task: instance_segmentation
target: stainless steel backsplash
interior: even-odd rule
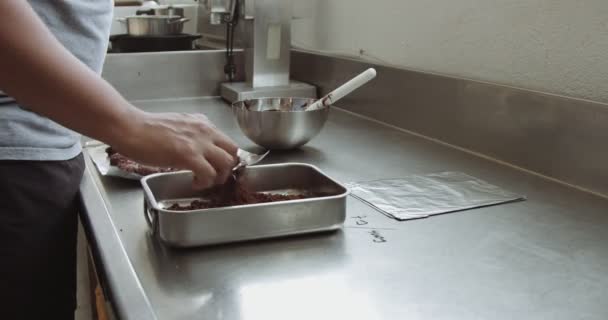
[[[227,80],[224,73],[225,57],[225,50],[196,50],[190,51],[107,54],[102,76],[109,82],[124,96],[130,100],[165,99],[210,96],[219,96],[219,84]],[[236,81],[244,79],[243,71],[244,65],[242,50],[236,52],[235,61],[237,69]]]
[[[319,86],[319,94],[326,93],[370,66],[378,69],[378,78],[339,102],[337,106],[361,115],[459,147],[601,194],[608,196],[608,105],[599,103],[476,81],[384,66],[348,59],[297,51],[292,54],[292,78]]]
[[[378,78],[337,103],[338,106],[352,112],[538,173],[608,197],[608,105],[599,103],[476,81],[384,66],[348,59],[297,51],[292,51],[291,78],[317,85],[320,94],[326,93],[370,66],[378,69]],[[127,54],[109,54],[102,75],[130,100],[210,96],[218,96],[219,83],[225,81],[223,70],[225,59],[223,50]],[[240,52],[236,58],[239,70],[243,70],[243,57]]]

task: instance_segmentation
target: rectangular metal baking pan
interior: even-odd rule
[[[344,223],[346,212],[346,198],[349,192],[347,188],[325,175],[317,168],[311,165],[298,163],[253,166],[245,169],[240,177],[253,192],[282,193],[319,192],[328,195],[322,197],[267,203],[185,211],[174,211],[165,209],[175,202],[185,202],[203,198],[200,193],[192,190],[192,172],[161,173],[148,176],[141,180],[144,191],[144,214],[153,234],[169,245],[177,247],[190,247],[276,237],[340,229]]]

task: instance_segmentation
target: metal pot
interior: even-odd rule
[[[123,18],[117,19],[118,21],[126,23],[127,29],[127,33],[132,36],[156,36],[173,35],[182,33],[184,24],[186,22],[190,20],[179,16],[142,15],[138,16],[130,16]]]
[[[184,17],[184,9],[182,8],[178,8],[170,6],[166,7],[160,7],[152,8],[144,10],[137,10],[136,14],[139,15],[146,15],[167,16],[177,16]]]

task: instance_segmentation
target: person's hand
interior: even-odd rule
[[[117,151],[134,160],[144,164],[190,170],[194,172],[195,178],[193,184],[196,189],[202,189],[226,182],[237,162],[237,152],[238,148],[235,143],[220,131],[202,114],[163,113],[155,114],[138,111],[128,123],[128,135],[112,145]]]

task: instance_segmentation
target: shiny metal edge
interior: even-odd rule
[[[102,77],[110,83],[128,100],[139,100],[218,96],[220,83],[227,80],[224,73],[225,55],[225,50],[199,50],[195,51],[163,52],[129,53],[116,53],[107,55],[102,73]],[[242,50],[235,50],[235,63],[238,69],[235,81],[243,81],[244,61]]]
[[[285,202],[294,203],[299,203],[314,202],[320,199],[328,200],[339,199],[346,197],[350,194],[350,189],[343,184],[334,179],[315,166],[307,163],[293,162],[285,162],[287,163],[260,165],[250,166],[253,168],[276,168],[294,166],[307,167],[314,170],[329,181],[340,187],[344,191],[339,194],[329,196],[308,198],[304,199],[283,201],[277,202],[240,205],[235,206],[206,209],[192,210],[186,212],[188,213],[203,213],[229,211],[236,209],[249,208],[277,206],[285,204]],[[153,209],[159,212],[170,214],[185,212],[181,211],[168,210],[161,207],[155,197],[147,182],[149,180],[159,176],[182,174],[190,174],[190,171],[178,171],[176,172],[157,173],[155,174],[149,175],[141,179],[141,184],[144,191],[145,200],[149,202]]]
[[[310,234],[328,232],[335,232],[343,228],[344,222],[331,225],[325,227],[309,229],[287,233],[279,233],[272,235],[262,235],[255,237],[249,237],[245,239],[229,240],[225,238],[217,238],[211,239],[204,243],[195,245],[188,243],[180,242],[176,242],[163,238],[161,234],[158,236],[163,243],[169,247],[176,249],[187,249],[207,247],[222,245],[227,245],[231,244],[253,242],[261,240],[265,240],[287,238]]]
[[[378,78],[338,102],[337,106],[353,113],[437,140],[538,174],[604,196],[608,196],[608,150],[605,146],[608,139],[608,105],[601,103],[473,80],[415,71],[354,60],[301,51],[292,51],[291,77],[317,86],[322,96],[365,69],[374,66],[378,72]]]
[[[85,229],[90,230],[94,228],[95,232],[87,232],[87,238],[91,245],[97,258],[95,263],[100,263],[101,270],[108,285],[103,289],[108,289],[111,302],[120,319],[137,320],[157,319],[150,302],[129,259],[102,195],[97,185],[93,180],[95,167],[86,155],[85,160],[87,164],[80,187],[81,217]],[[120,290],[112,290],[112,288],[120,288]]]

